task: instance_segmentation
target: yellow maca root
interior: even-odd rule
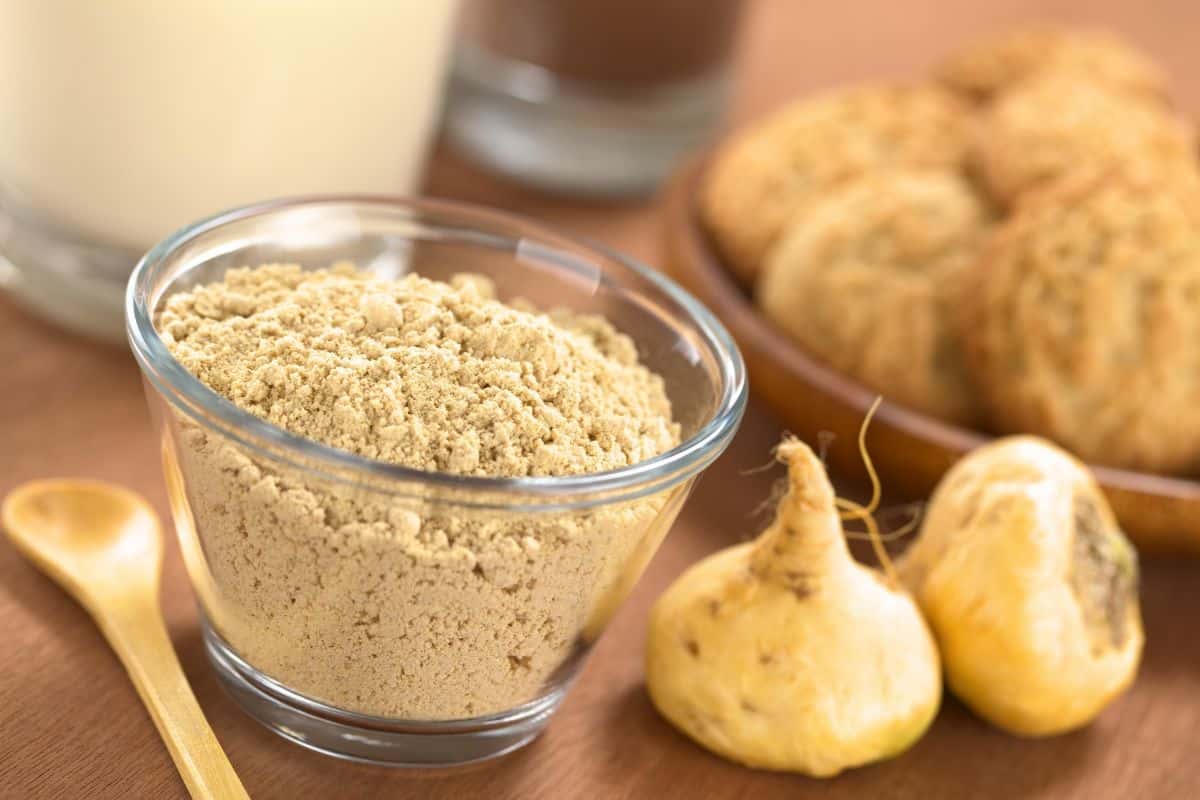
[[[904,590],[852,559],[847,548],[835,496],[822,464],[805,444],[789,439],[780,445],[776,456],[788,466],[788,488],[773,523],[756,541],[722,550],[688,569],[660,598],[652,610],[646,657],[647,687],[655,706],[679,729],[713,752],[753,767],[800,772],[820,777],[898,754],[918,740],[936,714],[942,696],[940,667],[933,639],[913,600]]]
[[[1006,731],[1029,736],[1053,735],[1086,725],[1135,679],[1144,640],[1137,596],[1137,558],[1095,481],[1082,463],[1048,442],[1026,435],[998,440],[969,454],[949,471],[933,495],[920,534],[899,565],[902,579],[913,591],[937,637],[950,689],[977,713]]]

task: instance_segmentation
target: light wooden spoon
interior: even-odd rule
[[[152,718],[193,798],[248,798],[245,791],[201,711],[183,673],[167,633],[158,600],[162,555],[162,536],[156,515],[144,500],[132,492],[104,483],[66,480],[28,482],[12,492],[3,503],[2,522],[14,544],[42,570],[61,585],[86,608],[120,658]]]

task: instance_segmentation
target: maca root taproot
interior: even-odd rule
[[[971,453],[952,468],[933,495],[919,536],[899,564],[902,579],[913,592],[937,637],[950,689],[978,714],[1008,732],[1030,736],[1056,735],[1088,724],[1135,679],[1144,642],[1137,595],[1137,558],[1091,474],[1078,460],[1046,441],[1027,435],[998,440]]]
[[[942,677],[933,638],[911,597],[897,584],[852,559],[846,544],[836,496],[820,461],[804,443],[790,439],[779,446],[776,456],[788,466],[788,485],[772,525],[755,541],[723,550],[691,567],[663,595],[652,610],[646,659],[647,687],[655,706],[674,725],[709,750],[749,766],[798,772],[822,777],[901,753],[919,739],[938,711]]]

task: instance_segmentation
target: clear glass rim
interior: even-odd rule
[[[331,465],[337,473],[361,474],[373,479],[423,485],[464,494],[513,494],[552,500],[554,509],[617,502],[668,488],[700,472],[724,450],[737,428],[746,405],[748,392],[745,364],[730,334],[708,309],[665,275],[640,262],[587,239],[558,231],[533,220],[472,204],[453,201],[380,195],[349,195],[334,194],[275,199],[226,210],[179,229],[152,247],[134,268],[127,286],[125,308],[129,344],[144,374],[171,403],[207,429],[218,420],[225,435],[276,460],[281,454],[301,456],[298,466],[312,471],[312,462]],[[695,433],[675,447],[638,464],[602,472],[556,477],[485,477],[426,471],[370,459],[293,434],[244,410],[194,377],[170,354],[154,325],[150,291],[154,280],[176,252],[194,240],[220,227],[253,217],[301,207],[323,205],[364,206],[451,217],[461,225],[508,225],[529,230],[529,236],[562,242],[624,266],[663,292],[687,314],[717,366],[720,384],[715,413]],[[264,449],[259,442],[273,446],[275,450]]]

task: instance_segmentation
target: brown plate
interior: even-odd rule
[[[855,439],[864,416],[877,393],[810,356],[763,317],[717,254],[701,223],[696,203],[698,182],[707,159],[701,157],[682,170],[668,187],[664,212],[667,265],[676,279],[725,322],[740,347],[749,370],[753,392],[796,434],[814,443],[824,439],[823,431],[834,434],[827,453],[831,464],[845,474],[863,475]],[[965,453],[990,439],[987,433],[958,427],[884,400],[869,431],[869,448],[889,497],[926,498],[948,467]],[[1200,553],[1200,481],[1098,466],[1092,468],[1127,532],[1143,551]]]

